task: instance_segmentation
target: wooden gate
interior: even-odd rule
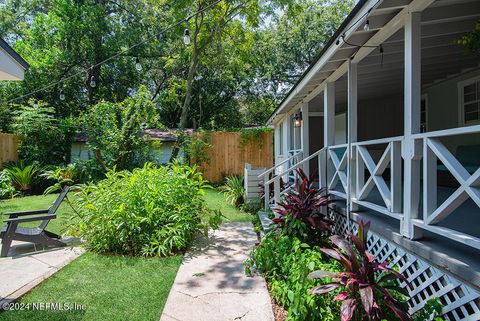
[[[12,134],[0,133],[0,165],[6,162],[13,161],[18,161],[18,154],[17,150],[18,146],[18,140],[19,142],[18,136]]]

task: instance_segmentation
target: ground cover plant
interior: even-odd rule
[[[192,240],[195,233],[202,231],[207,232],[210,227],[215,228],[221,221],[221,213],[208,209],[203,198],[204,189],[207,185],[201,174],[194,168],[172,164],[168,166],[157,167],[152,164],[147,164],[143,167],[132,171],[108,172],[106,179],[94,184],[87,184],[79,194],[77,204],[79,211],[79,222],[71,230],[86,240],[86,247],[94,252],[152,256],[165,256],[185,250]]]

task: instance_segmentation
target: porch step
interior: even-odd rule
[[[260,220],[262,225],[262,229],[264,232],[268,232],[270,230],[270,226],[272,223],[271,219],[268,218],[268,212],[263,211],[259,211],[258,214],[258,216]]]

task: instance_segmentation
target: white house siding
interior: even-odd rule
[[[73,163],[79,160],[89,160],[92,156],[86,145],[86,143],[82,142],[76,142],[72,144],[71,151],[71,162]]]

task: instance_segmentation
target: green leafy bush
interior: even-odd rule
[[[40,176],[45,178],[50,181],[54,182],[54,184],[45,189],[44,194],[46,195],[61,190],[65,186],[71,186],[75,183],[75,179],[76,175],[75,166],[70,164],[66,166],[53,167],[52,169],[44,171]]]
[[[304,321],[315,320],[336,320],[339,308],[337,304],[333,301],[333,297],[308,295],[309,290],[319,282],[307,278],[308,274],[317,269],[339,270],[339,264],[333,261],[326,261],[317,247],[312,247],[297,238],[272,231],[266,234],[261,243],[252,251],[251,258],[244,263],[247,274],[251,274],[255,268],[267,279],[272,297],[288,311],[288,320],[300,320]]]
[[[1,171],[0,174],[0,199],[10,198],[14,196],[16,192],[16,191],[12,184],[10,177],[6,171]]]
[[[216,228],[221,221],[221,214],[207,209],[202,196],[205,182],[201,174],[197,173],[195,168],[174,164],[163,167],[157,167],[151,164],[147,164],[143,167],[132,171],[110,172],[106,174],[106,179],[94,184],[87,184],[78,195],[79,223],[74,226],[73,231],[86,239],[88,249],[98,252],[108,252],[121,254],[155,256],[164,256],[184,250],[190,243],[195,233],[202,230],[207,233],[209,227]]]
[[[38,164],[34,164],[26,165],[22,162],[18,164],[10,164],[5,167],[5,171],[8,175],[11,181],[11,183],[15,188],[17,190],[23,193],[25,193],[31,190],[33,184],[38,177],[42,169]]]
[[[244,203],[245,197],[245,191],[243,183],[243,176],[231,176],[226,178],[226,182],[224,186],[221,187],[221,189],[224,194],[227,201],[231,204],[237,206],[235,207],[240,207]]]

